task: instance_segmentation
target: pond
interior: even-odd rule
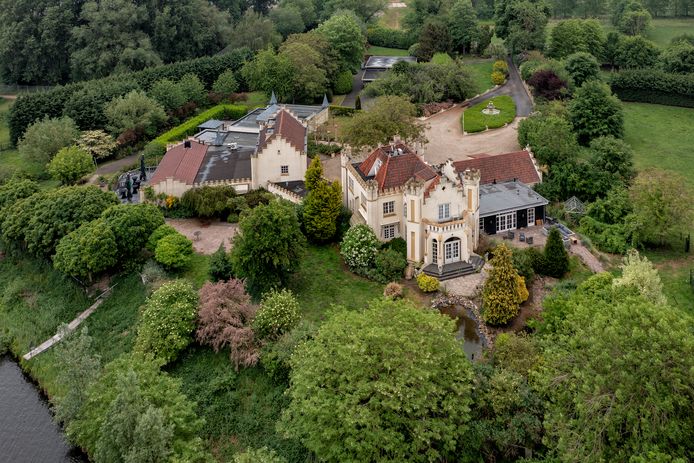
[[[25,376],[16,362],[8,356],[0,355],[0,461],[18,463],[54,463],[85,462],[89,460],[77,449],[71,448],[65,439],[62,430],[53,420],[49,405],[45,398],[31,381]]]
[[[469,360],[473,360],[481,358],[483,347],[483,342],[478,329],[478,325],[470,310],[460,305],[451,305],[440,308],[440,312],[447,315],[456,321],[456,338],[463,341],[463,348]]]

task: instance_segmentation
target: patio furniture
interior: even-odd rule
[[[531,236],[529,236],[526,238],[526,242],[528,245],[532,245],[534,240],[535,239]]]
[[[515,236],[515,233],[512,231],[508,231],[508,238],[509,240],[513,240]]]
[[[524,232],[520,232],[519,235],[519,240],[520,242],[524,242],[526,241],[526,237]]]

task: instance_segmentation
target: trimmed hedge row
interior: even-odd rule
[[[694,74],[675,74],[653,69],[635,69],[622,71],[612,74],[610,84],[614,93],[623,101],[632,101],[684,107],[694,107]]]
[[[235,120],[241,118],[248,112],[248,108],[244,106],[228,104],[220,104],[209,109],[162,134],[153,141],[166,145],[166,143],[181,140],[191,135],[195,134],[199,125],[211,119],[222,119]]]
[[[358,110],[354,108],[345,106],[334,105],[330,105],[329,108],[331,115],[336,116],[353,116]]]
[[[391,48],[403,49],[408,50],[417,40],[417,35],[406,31],[386,28],[378,25],[367,28],[367,36],[369,44],[376,46]]]
[[[101,113],[105,98],[111,99],[126,93],[134,87],[147,91],[156,81],[166,78],[177,80],[187,73],[194,73],[209,88],[219,75],[228,68],[237,72],[252,55],[248,49],[242,48],[223,55],[199,58],[145,69],[141,71],[120,74],[99,79],[74,83],[56,87],[50,90],[20,96],[12,107],[9,116],[9,123],[11,142],[15,145],[29,125],[47,116],[53,118],[66,114],[66,104],[76,92],[84,91],[88,97],[83,99],[84,103],[96,105],[92,108],[95,115]]]

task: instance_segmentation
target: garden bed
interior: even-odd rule
[[[516,115],[516,107],[511,96],[503,96],[495,97],[477,104],[466,109],[461,116],[461,121],[463,132],[474,133],[483,131],[490,129],[502,127],[513,121]],[[481,112],[489,105],[489,101],[493,103],[495,108],[499,110],[499,113],[494,115],[488,115]]]

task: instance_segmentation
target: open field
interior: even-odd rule
[[[694,152],[692,148],[694,144],[694,109],[641,103],[624,103],[625,113],[625,140],[634,148],[636,168],[641,169],[649,167],[656,167],[673,171],[683,175],[694,187]]]
[[[369,46],[365,52],[370,55],[385,56],[409,56],[408,50],[399,49],[383,47],[375,46]]]
[[[647,34],[648,38],[657,44],[662,47],[669,45],[672,39],[677,36],[685,33],[694,34],[694,18],[655,18],[652,22],[652,28]]]

